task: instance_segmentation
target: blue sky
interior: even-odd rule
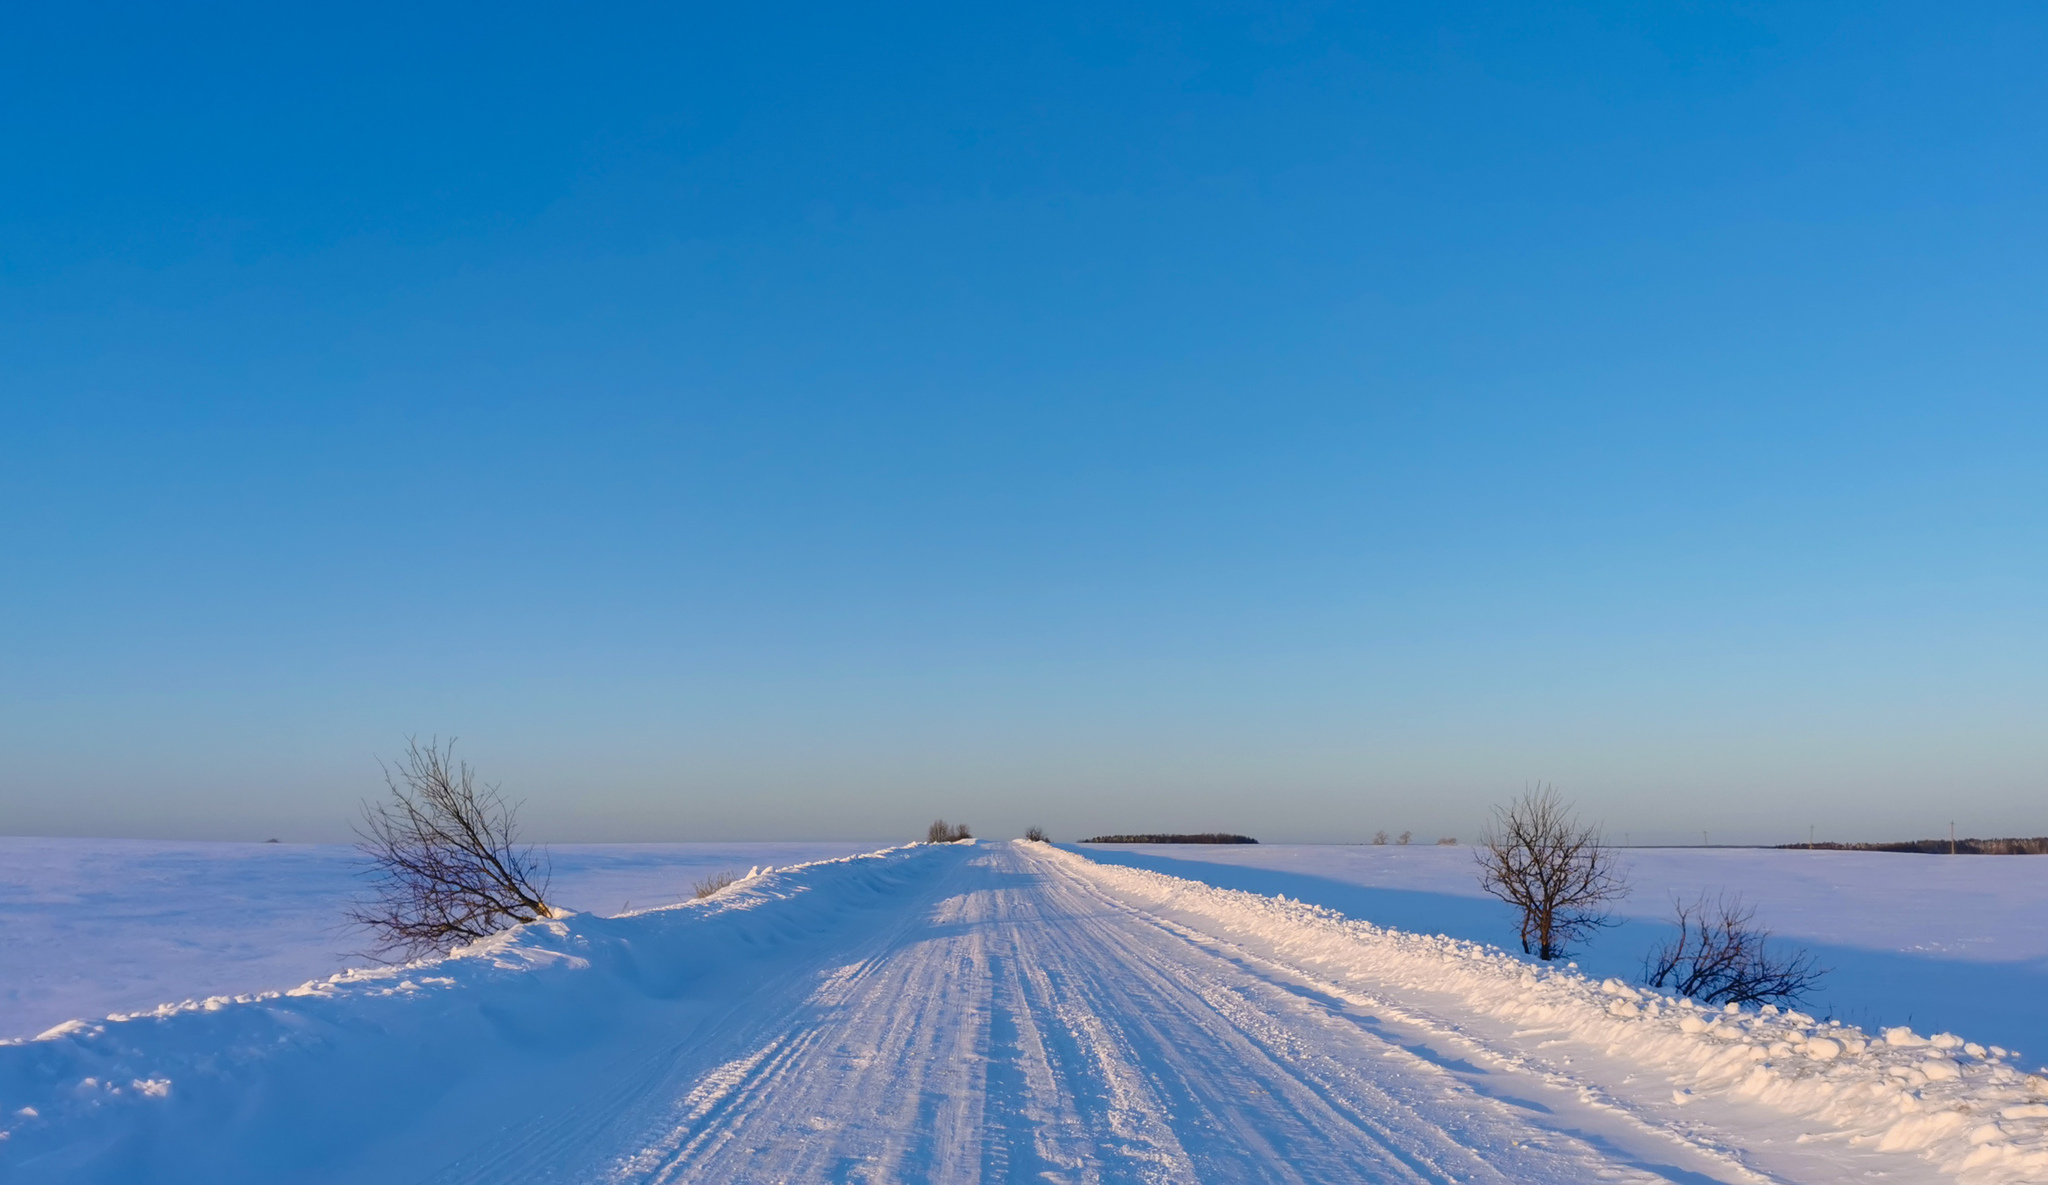
[[[220,5],[59,7],[13,15],[0,71],[0,831],[331,840],[406,733],[453,735],[548,839],[900,837],[940,812],[990,831],[1227,828],[1280,840],[1472,834],[1488,804],[1543,778],[1634,839],[1891,838],[2048,832],[2048,218],[2048,21],[2034,5],[1026,6],[1022,9],[508,5],[315,13]]]

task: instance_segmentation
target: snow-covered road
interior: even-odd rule
[[[439,965],[338,977],[285,996],[205,1003],[0,1046],[1,1177],[25,1181],[838,1182],[1787,1182],[2028,1180],[2036,1168],[2031,1080],[1980,1054],[1915,1084],[1885,1076],[1907,1054],[1903,1038],[1854,1058],[1799,1042],[1811,1019],[1707,1014],[1602,990],[1568,974],[1546,978],[1471,945],[1375,930],[1308,907],[1099,864],[1037,844],[907,848],[754,878],[712,901],[625,917],[536,924]]]
[[[1277,1182],[1567,1182],[1660,1180],[1633,1156],[1585,1140],[1552,1113],[1480,1094],[1454,1074],[1330,1001],[1211,952],[1103,893],[1075,872],[1020,845],[996,845],[945,868],[855,962],[820,970],[820,987],[798,1006],[756,1020],[742,1054],[686,1092],[652,1134],[611,1169],[611,1181]]]

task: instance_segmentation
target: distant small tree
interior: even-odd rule
[[[358,843],[371,893],[348,908],[348,918],[374,935],[378,952],[399,962],[443,952],[518,924],[556,916],[547,899],[549,880],[546,854],[518,842],[515,806],[507,806],[495,786],[476,787],[473,768],[452,758],[453,739],[444,747],[434,740],[425,748],[409,737],[406,752],[385,774],[389,796],[380,802],[363,804]]]
[[[1406,846],[1410,844],[1412,837],[1412,831],[1403,831],[1397,838],[1396,843],[1401,846]]]
[[[1442,837],[1435,842],[1439,846],[1455,846],[1457,842],[1455,837]]]
[[[1379,830],[1373,835],[1372,844],[1382,846],[1387,844],[1388,840],[1388,833],[1384,830]]]
[[[1797,1003],[1826,973],[1805,949],[1784,953],[1767,950],[1768,931],[1754,924],[1754,909],[1745,905],[1740,896],[1709,898],[1703,894],[1690,903],[1673,898],[1677,936],[1646,957],[1643,979],[1647,985],[1708,1004]]]
[[[1044,843],[1049,842],[1048,835],[1042,827],[1032,826],[1027,829],[1025,837],[1028,842]]]
[[[1475,851],[1483,890],[1519,909],[1522,949],[1547,961],[1563,957],[1571,944],[1585,940],[1597,928],[1611,924],[1606,905],[1626,895],[1627,889],[1597,826],[1577,824],[1570,808],[1551,786],[1539,786],[1510,804],[1497,808]]]
[[[971,838],[970,829],[964,824],[949,824],[942,818],[933,821],[928,828],[926,843],[948,843]]]

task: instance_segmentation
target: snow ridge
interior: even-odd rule
[[[910,845],[776,870],[758,869],[715,896],[607,918],[582,913],[518,926],[439,958],[398,966],[349,970],[284,991],[189,1000],[98,1020],[69,1020],[33,1038],[0,1040],[0,1178],[28,1181],[277,1180],[301,1176],[309,1163],[341,1162],[367,1139],[406,1130],[415,1116],[465,1085],[503,1075],[513,1093],[518,1073],[541,1077],[550,1061],[586,1048],[632,1043],[635,1022],[666,1002],[702,995],[764,952],[832,933],[851,912],[892,900],[931,872],[930,848]],[[172,1166],[212,1166],[207,1174]]]
[[[1486,1046],[1503,1060],[1537,1066],[1530,1036],[1633,1063],[1664,1076],[1674,1105],[1710,1097],[1756,1105],[1833,1128],[1804,1138],[1841,1140],[1854,1147],[1913,1154],[1973,1185],[2048,1180],[2048,1080],[2016,1070],[2005,1050],[1977,1045],[1945,1032],[1928,1038],[1898,1027],[1873,1038],[1853,1027],[1775,1008],[1712,1008],[1641,990],[1614,979],[1595,982],[1571,967],[1535,966],[1498,948],[1459,939],[1390,930],[1313,904],[1225,889],[1148,870],[1104,864],[1056,848],[1047,853],[1109,892],[1206,933],[1242,941],[1297,967],[1313,968],[1337,986],[1420,995],[1439,1027]],[[1581,1080],[1585,1090],[1642,1113],[1615,1084],[1592,1082],[1561,1058],[1540,1069]],[[1455,1019],[1466,1010],[1513,1028],[1512,1039],[1489,1038]]]

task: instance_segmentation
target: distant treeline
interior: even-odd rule
[[[1931,839],[1892,843],[1844,843],[1826,842],[1777,845],[1781,848],[1854,851],[1870,851],[1941,854],[2048,854],[2048,837],[2029,838],[1957,839]]]
[[[1221,833],[1200,833],[1196,834],[1142,834],[1097,836],[1079,842],[1094,844],[1256,844],[1257,840],[1249,836]]]

